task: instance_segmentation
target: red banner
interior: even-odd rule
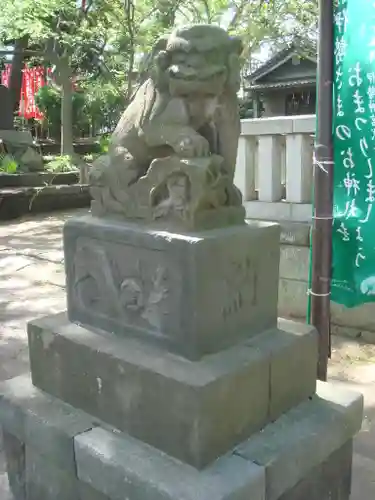
[[[36,95],[38,93],[39,89],[45,85],[45,72],[43,67],[39,67],[35,69],[35,81],[34,85],[35,93]],[[43,120],[43,115],[37,106],[35,104],[35,119],[39,120]],[[35,102],[35,97],[34,100]]]
[[[10,77],[11,65],[6,63],[5,68],[1,73],[1,84],[7,87],[9,86],[9,81]]]
[[[43,115],[37,107],[35,101],[35,95],[41,87],[45,85],[45,81],[44,74],[45,72],[43,67],[33,68],[29,68],[25,66],[23,70],[23,74],[21,92],[21,100],[19,112],[19,115],[24,117],[25,119],[29,119],[33,118],[39,120],[43,119]]]
[[[34,95],[34,83],[32,78],[32,74],[29,68],[25,67],[23,70],[22,82],[21,95],[22,102],[22,106],[20,106],[20,115],[24,117],[25,119],[29,119],[34,117],[33,109]]]
[[[35,100],[35,96],[39,89],[49,83],[55,81],[55,76],[52,68],[39,67],[29,68],[26,65],[22,71],[22,79],[21,94],[19,112],[19,116],[22,116],[27,119],[33,118],[39,120],[43,119],[43,115],[36,105]],[[2,85],[9,86],[9,82],[11,70],[11,64],[6,64],[4,69],[1,73],[1,81]],[[74,91],[78,89],[78,86],[75,77],[72,80],[72,87]]]

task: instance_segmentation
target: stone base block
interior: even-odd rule
[[[235,449],[234,451],[201,472],[191,474],[191,469],[175,462],[125,435],[115,435],[98,428],[82,434],[75,439],[75,443],[78,477],[115,500],[120,500],[124,497],[148,499],[222,499],[248,500],[253,498],[251,489],[239,492],[232,487],[236,471],[243,480],[251,473],[242,462],[233,463],[233,457],[244,459],[249,464],[256,465],[265,472],[264,490],[260,498],[264,500],[349,500],[350,494],[352,439],[361,427],[363,408],[363,397],[348,391],[339,390],[332,384],[319,384],[317,394],[311,399],[292,410]],[[230,492],[226,495],[220,495],[218,490],[210,489],[211,479],[205,483],[212,473],[219,475]],[[199,486],[204,483],[203,491],[207,491],[207,496],[199,494]]]
[[[249,461],[233,454],[220,458],[211,466],[200,472],[190,466],[177,461],[142,443],[125,435],[117,435],[99,428],[79,436],[75,442],[78,478],[102,492],[112,500],[134,499],[159,500],[264,500],[264,469]]]
[[[349,500],[351,467],[351,440],[361,426],[363,407],[363,397],[339,388],[331,384],[319,383],[316,395],[287,413],[208,467],[200,471],[169,456],[127,435],[105,427],[99,422],[92,424],[92,417],[70,407],[71,423],[64,417],[51,420],[52,415],[67,415],[68,405],[32,387],[26,376],[0,384],[0,422],[6,433],[13,435],[12,458],[18,465],[12,468],[13,478],[19,473],[18,485],[26,478],[26,497],[17,500],[260,500]],[[62,460],[58,443],[70,443],[75,467],[71,468],[70,455]],[[29,441],[32,437],[27,428],[46,428],[45,440],[41,431],[39,441]],[[87,425],[77,426],[76,422],[85,420]],[[10,414],[15,416],[16,426],[9,418]]]
[[[45,456],[41,455],[32,448],[26,445],[25,461],[26,467],[26,496],[25,500],[110,500],[106,495],[94,489],[89,485],[80,481],[77,477],[76,472],[69,471],[57,466],[53,459],[53,455]]]
[[[328,383],[318,382],[316,396],[294,408],[247,441],[243,443],[234,450],[236,454],[266,468],[266,500],[346,500],[349,496],[351,473],[348,478],[351,460],[351,440],[361,428],[363,412],[363,396]],[[338,471],[335,464],[338,458],[341,462],[343,469]],[[339,494],[344,489],[348,490],[341,497]]]
[[[2,433],[2,441],[5,454],[6,463],[9,485],[15,500],[26,500],[25,462],[25,444],[12,434],[11,434],[4,430]]]
[[[75,436],[98,425],[105,427],[103,423],[61,401],[49,396],[33,386],[29,376],[20,376],[0,384],[0,424],[3,429],[3,441],[10,489],[15,500],[109,500],[101,493],[93,489],[88,485],[79,481],[76,474],[76,467],[73,441]]]
[[[322,463],[312,469],[305,478],[292,488],[284,493],[278,500],[349,500],[351,492],[353,444],[351,439],[339,449],[331,454],[329,458]]]
[[[261,428],[310,396],[315,392],[317,349],[315,331],[311,327],[289,321],[280,320],[278,329],[270,330],[236,346],[193,362],[143,342],[109,335],[104,332],[100,334],[69,322],[65,314],[59,314],[31,322],[28,327],[30,359],[33,383],[42,390],[177,458],[198,468],[202,468]]]
[[[64,227],[64,242],[67,283],[68,317],[72,321],[119,335],[141,337],[193,360],[236,344],[240,340],[276,326],[277,316],[280,229],[278,225],[254,221],[243,225],[196,233],[182,234],[153,230],[143,226],[110,219],[95,218],[90,216],[69,220]]]
[[[74,436],[98,425],[103,425],[99,420],[45,393],[33,386],[29,375],[23,375],[1,383],[0,388],[0,423],[4,430],[4,438],[5,450],[9,449],[10,456],[18,457],[17,442],[11,439],[11,435],[15,437],[22,443],[26,443],[38,453],[44,456],[53,456],[56,465],[74,474],[75,468],[73,441]],[[16,464],[16,459],[11,463]]]

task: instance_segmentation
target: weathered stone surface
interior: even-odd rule
[[[329,458],[317,466],[304,478],[295,486],[290,490],[285,492],[278,500],[349,500],[351,491],[352,461],[353,448],[351,439],[338,450],[331,454]]]
[[[310,249],[307,247],[287,245],[282,245],[280,253],[280,278],[292,280],[308,281],[309,265],[309,257]]]
[[[285,331],[275,329],[255,337],[249,342],[193,362],[134,339],[123,339],[103,333],[97,333],[70,323],[63,313],[30,323],[28,328],[32,376],[34,384],[57,397],[166,452],[197,467],[202,467],[260,428],[267,423],[314,393],[316,374],[316,337],[313,329],[302,325],[295,327],[287,322]]]
[[[147,62],[145,80],[122,116],[112,136],[108,155],[98,158],[90,172],[91,193],[94,199],[92,206],[93,213],[99,216],[115,214],[127,219],[143,219],[151,223],[155,220],[171,230],[171,222],[185,228],[204,229],[243,222],[244,216],[241,193],[233,184],[240,125],[237,97],[240,79],[240,55],[242,51],[242,42],[217,26],[200,24],[177,29],[169,36],[158,40]]]
[[[241,197],[239,191],[234,187],[231,179],[222,175],[223,167],[223,157],[215,155],[206,157],[194,158],[181,158],[177,156],[172,156],[153,160],[148,169],[147,173],[129,187],[121,186],[128,191],[124,197],[124,204],[119,204],[119,212],[123,211],[127,219],[135,221],[147,222],[152,227],[178,231],[183,230],[204,230],[233,225],[244,225],[245,210],[241,204]],[[91,189],[94,200],[92,204],[92,214],[99,217],[105,215],[109,212],[108,195],[103,193],[113,193],[105,186],[105,182],[101,181],[104,185],[100,187],[94,185]],[[100,157],[93,165],[91,172],[91,179],[100,164],[101,171],[104,159]],[[125,164],[118,167],[127,170]],[[107,169],[111,168],[110,164],[103,167]],[[99,178],[103,175],[100,171]]]
[[[270,365],[270,374],[269,417],[271,421],[275,420],[288,409],[293,407],[316,392],[316,376],[318,353],[317,336],[315,330],[309,325],[283,319],[278,320],[278,330],[266,332],[254,340],[250,340],[247,344],[256,346],[262,352],[269,352],[271,360]]]
[[[307,314],[308,286],[306,281],[283,279],[285,278],[280,278],[279,283],[279,294],[278,311],[280,316],[284,317],[301,318],[305,319]]]
[[[310,474],[312,470],[326,461],[328,457],[347,443],[359,431],[362,422],[363,408],[363,399],[362,395],[345,390],[333,384],[318,382],[317,395],[310,400],[298,406],[279,418],[276,422],[265,427],[262,432],[255,435],[235,449],[238,455],[266,468],[266,500],[290,499],[288,495],[282,496],[287,492],[292,491],[294,487]],[[297,495],[290,498],[302,498]],[[311,496],[313,500],[318,497]],[[342,497],[331,497],[340,499]]]
[[[3,430],[3,444],[5,453],[7,470],[9,485],[10,489],[15,500],[26,500],[25,462],[25,447],[24,443],[14,436]]]
[[[137,500],[264,500],[264,469],[233,454],[222,458],[212,466],[200,472],[190,466],[183,464],[128,436],[115,434],[98,428],[75,438],[75,446],[78,478],[105,494],[113,500],[122,500],[126,498]]]
[[[24,444],[18,439],[8,435],[7,453],[17,485],[21,487],[21,496],[15,500],[23,500],[23,469],[26,462],[26,482],[27,500],[122,500],[127,497],[136,500],[211,500],[253,500],[349,500],[352,449],[351,439],[361,426],[363,397],[331,384],[319,383],[318,395],[293,409],[234,450],[234,454],[229,454],[219,459],[212,465],[201,471],[182,463],[147,445],[127,435],[98,427],[77,434],[74,438],[74,459],[78,469],[65,468],[57,461],[55,452],[40,447],[41,453],[26,441],[26,460],[24,464]],[[50,404],[65,406],[62,402],[43,395]],[[43,421],[45,411],[38,407],[35,411]]]
[[[275,326],[277,321],[278,278],[279,260],[279,227],[274,224],[252,222],[243,226],[184,235],[151,230],[140,226],[88,216],[68,221],[64,229],[64,243],[67,280],[68,314],[70,320],[119,334],[142,337],[194,360],[205,354],[215,352],[235,344],[240,340]]]
[[[310,242],[310,234],[311,228],[310,224],[304,223],[282,222],[280,223],[281,229],[280,241],[282,245],[288,245],[297,246],[308,247]]]
[[[33,386],[28,375],[24,375],[4,382],[0,384],[0,424],[6,432],[12,434],[20,441],[29,445],[42,455],[51,456],[56,465],[73,474],[75,470],[75,466],[73,446],[73,437],[79,433],[83,432],[95,426],[95,419],[61,401],[57,400]]]
[[[57,467],[52,461],[53,455],[44,457],[38,453],[31,447],[26,445],[26,480],[27,500],[80,500],[77,487],[77,481],[75,476],[72,471],[68,472]]]
[[[78,480],[78,484],[79,500],[112,500],[106,495],[95,489],[88,484]]]
[[[54,462],[53,455],[42,456],[29,446],[26,446],[26,472],[27,500],[112,500],[93,488],[88,484],[78,480],[75,471],[67,471],[57,466]]]

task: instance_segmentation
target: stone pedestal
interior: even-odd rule
[[[316,383],[317,350],[316,331],[308,326],[276,318],[279,252],[279,229],[275,224],[253,223],[197,233],[177,234],[113,220],[86,217],[67,222],[64,233],[69,311],[33,321],[28,326],[31,374],[5,382],[0,387],[0,416],[11,486],[17,500],[349,500],[351,471],[352,439],[361,426],[363,402],[360,396],[325,383]]]
[[[67,283],[68,315],[70,321],[111,332],[120,336],[131,336],[144,339],[193,360],[230,347],[242,340],[277,326],[277,312],[280,228],[275,224],[257,222],[197,233],[182,234],[153,230],[134,224],[88,216],[67,222],[64,231],[64,241]]]

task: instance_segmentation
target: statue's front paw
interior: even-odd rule
[[[109,158],[107,155],[103,155],[99,157],[93,162],[92,166],[89,171],[89,180],[90,184],[96,184],[100,183],[101,180],[104,172],[106,171],[109,166]]]
[[[190,157],[197,157],[208,156],[210,153],[210,149],[208,141],[204,137],[197,134],[196,136],[183,138],[179,143],[176,149],[177,153],[183,156]]]

